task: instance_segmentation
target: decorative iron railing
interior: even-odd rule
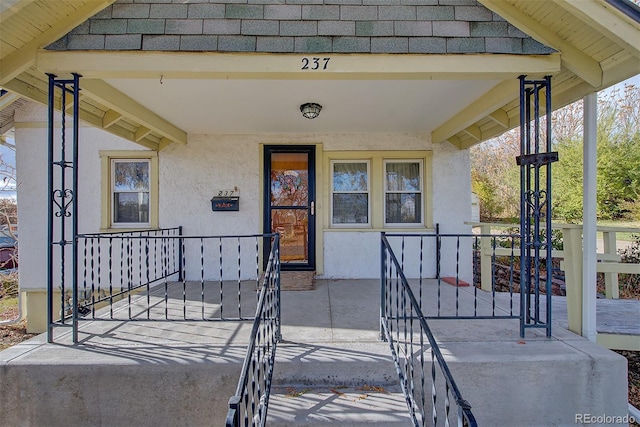
[[[399,257],[399,266],[405,275],[416,280],[411,280],[420,310],[426,318],[451,319],[504,319],[521,318],[521,313],[519,308],[520,274],[517,264],[519,260],[519,236],[515,234],[440,234],[438,230],[434,234],[399,234],[383,233],[384,239]],[[491,257],[489,268],[482,268],[481,256]],[[436,298],[427,298],[427,291],[432,291],[429,295],[435,293]]]
[[[274,234],[264,234],[233,236],[184,236],[181,227],[154,230],[88,234],[81,234],[76,237],[77,256],[73,266],[65,274],[76,273],[71,287],[60,289],[60,311],[50,327],[71,326],[76,337],[79,323],[83,320],[234,321],[252,320],[260,288],[262,246],[270,247]]]
[[[229,400],[229,409],[226,421],[226,427],[255,426],[264,426],[266,422],[272,377],[275,361],[277,343],[281,341],[280,292],[280,271],[279,242],[278,235],[275,235],[263,281],[250,340],[236,392]]]
[[[387,238],[383,232],[381,240],[381,286],[381,334],[383,339],[388,341],[412,421],[414,426],[440,425],[477,426],[476,422],[469,403],[464,400],[420,308],[420,303],[416,298]]]
[[[184,243],[181,227],[166,229],[89,234],[84,234],[77,237],[78,252],[81,258],[78,263],[78,281],[77,285],[78,299],[77,309],[79,316],[96,319],[96,309],[105,306],[109,307],[108,319],[116,319],[123,310],[114,304],[126,298],[126,319],[133,320],[139,314],[135,308],[133,298],[138,306],[140,302],[137,294],[145,293],[146,297],[147,313],[146,320],[151,320],[150,309],[154,286],[163,283],[165,292],[165,302],[168,306],[169,293],[168,288],[171,281],[184,281],[182,257]],[[70,315],[73,309],[68,296],[63,294],[62,301],[66,316]]]

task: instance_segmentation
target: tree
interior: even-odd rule
[[[597,164],[597,213],[599,219],[640,219],[640,88],[628,84],[621,90],[615,90],[599,97],[598,107]],[[514,158],[520,154],[518,128],[475,147],[471,151],[472,167],[472,188],[478,193],[482,212],[486,212],[489,218],[518,216],[519,204],[519,173]],[[582,221],[583,174],[583,105],[581,100],[552,113],[552,126],[553,149],[559,152],[559,162],[552,165],[552,198],[554,219],[570,222]]]
[[[633,85],[626,85],[623,91],[612,91],[607,95],[599,97],[598,106],[597,147],[597,215],[599,219],[637,219],[640,215],[640,89]],[[559,125],[553,125],[554,147],[559,153],[560,160],[553,168],[553,202],[554,216],[559,219],[571,222],[580,222],[582,218],[582,199],[583,195],[582,174],[583,165],[582,148],[582,126],[575,126],[572,132],[554,132]],[[554,113],[553,119],[555,123],[577,122],[582,123],[583,117],[582,101],[572,105],[569,115],[563,110],[560,121]]]

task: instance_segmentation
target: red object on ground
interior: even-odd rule
[[[454,277],[442,277],[441,280],[453,286],[456,286],[456,283],[458,287],[469,287],[470,285],[469,283],[463,280],[459,279],[457,279],[457,284],[456,282],[456,278]]]

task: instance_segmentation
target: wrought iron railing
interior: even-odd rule
[[[412,278],[419,308],[426,318],[453,319],[509,319],[522,317],[519,307],[520,274],[517,264],[519,260],[519,236],[514,234],[442,234],[437,231],[431,234],[383,234],[393,252],[398,254],[400,268],[405,275]],[[481,256],[491,257],[489,269],[481,270]]]
[[[476,422],[469,403],[463,398],[421,310],[420,303],[415,296],[399,262],[386,236],[383,233],[381,248],[381,336],[389,343],[396,368],[414,426],[439,425],[477,426]]]
[[[150,320],[151,299],[153,294],[152,288],[162,282],[165,286],[165,302],[168,306],[168,289],[170,281],[184,281],[182,257],[184,243],[181,227],[154,230],[130,231],[79,235],[77,239],[78,251],[81,258],[77,263],[78,281],[77,285],[78,299],[77,311],[80,317],[96,319],[96,310],[106,305],[109,309],[108,318],[113,319],[121,317],[123,302],[118,308],[114,304],[123,299],[127,299],[125,312],[128,320],[135,319],[139,313],[134,307],[134,298],[139,305],[139,295],[143,292],[146,296],[148,320]],[[62,301],[66,316],[71,315],[73,308],[68,295],[62,294]]]
[[[277,234],[274,239],[264,277],[257,307],[250,340],[235,395],[229,399],[229,409],[226,421],[226,427],[255,426],[264,426],[266,422],[272,377],[275,361],[277,343],[281,341],[280,292],[280,274],[279,241]]]
[[[60,288],[60,309],[58,320],[51,322],[50,327],[71,326],[76,337],[80,320],[101,320],[224,321],[253,320],[258,292],[261,286],[262,258],[262,245],[270,247],[274,234],[264,234],[233,236],[184,236],[180,227],[166,229],[88,234],[76,236],[77,257],[72,268],[62,274],[76,273],[71,287]]]

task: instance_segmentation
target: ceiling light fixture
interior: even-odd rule
[[[305,103],[300,106],[300,110],[303,116],[308,119],[315,119],[319,114],[322,109],[322,105],[315,103]]]

